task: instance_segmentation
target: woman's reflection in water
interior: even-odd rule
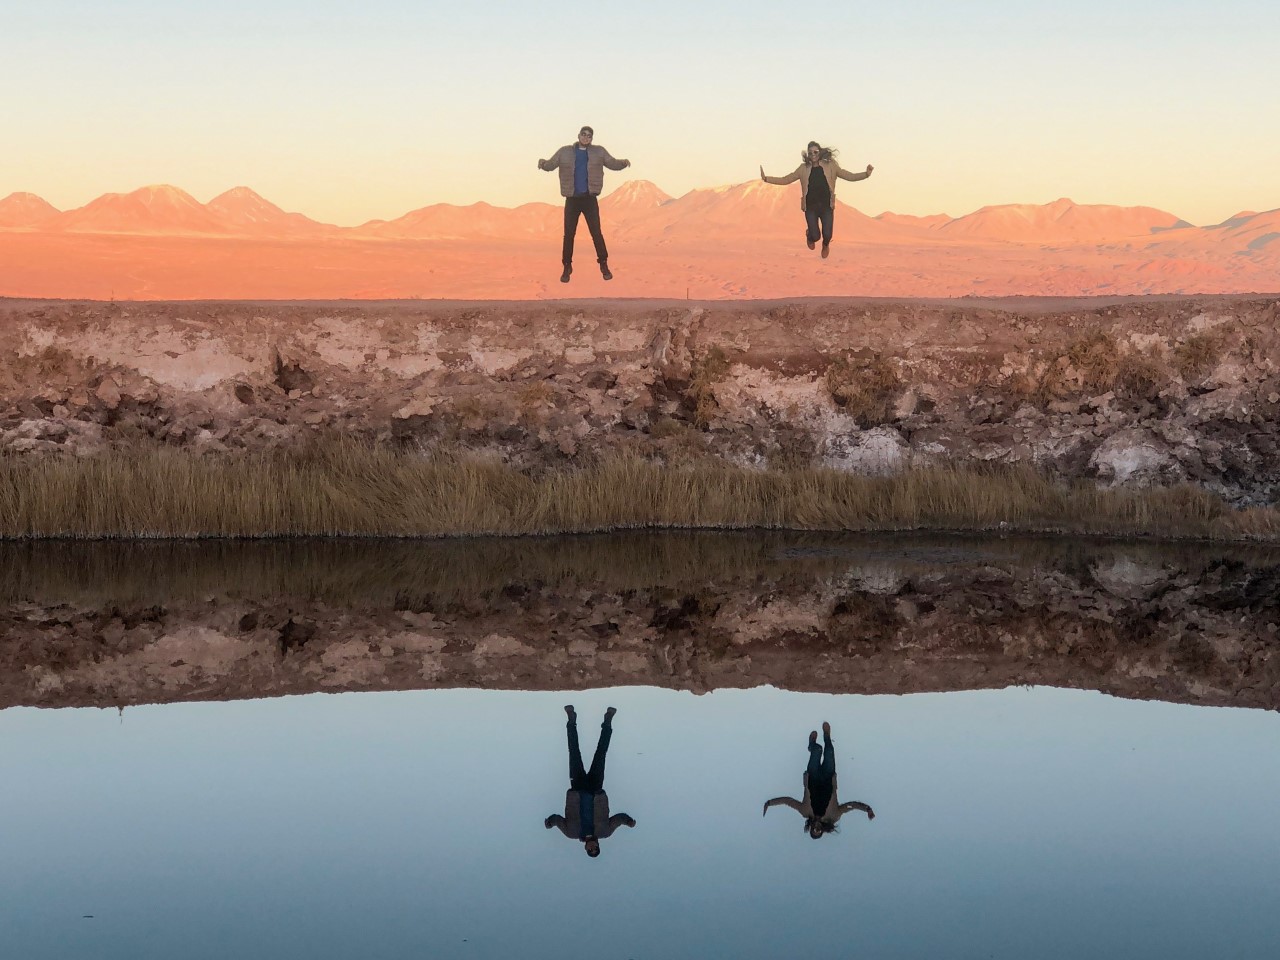
[[[607,708],[590,770],[584,769],[579,745],[575,711],[573,705],[566,705],[570,780],[570,789],[566,792],[565,816],[551,815],[544,820],[544,825],[548,830],[555,826],[569,838],[583,842],[588,855],[594,858],[600,855],[600,840],[610,837],[619,826],[635,827],[636,821],[627,814],[610,815],[608,798],[603,786],[606,756],[612,733],[612,719],[616,712],[614,707]]]
[[[805,828],[813,839],[819,839],[825,835],[836,831],[839,818],[851,810],[860,810],[866,813],[869,820],[876,816],[869,805],[856,801],[841,804],[838,800],[834,750],[830,734],[830,723],[823,722],[822,726],[824,746],[818,747],[816,730],[810,733],[808,748],[810,756],[807,769],[803,777],[804,795],[800,802],[790,797],[779,797],[766,801],[763,814],[773,805],[787,805],[805,817]]]

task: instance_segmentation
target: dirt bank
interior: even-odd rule
[[[1237,504],[1271,504],[1280,474],[1280,298],[1163,297],[1084,300],[887,301],[850,299],[696,303],[683,301],[273,303],[0,301],[0,450],[29,455],[154,443],[211,454],[296,445],[310,435],[338,432],[413,451],[469,450],[533,470],[558,469],[618,451],[670,463],[708,457],[744,466],[824,466],[872,475],[937,464],[1031,464],[1060,479],[1143,486],[1193,482]]]

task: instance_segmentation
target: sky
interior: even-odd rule
[[[930,0],[795,7],[758,1],[457,4],[415,0],[234,0],[196,5],[148,0],[9,0],[0,37],[0,118],[7,148],[0,152],[0,195],[30,190],[62,209],[151,183],[173,183],[205,201],[231,186],[247,185],[287,209],[345,226],[395,216],[430,203],[560,201],[554,176],[535,167],[587,123],[596,129],[596,141],[634,166],[606,179],[606,191],[630,179],[649,179],[672,194],[790,171],[810,138],[836,147],[845,167],[876,166],[872,179],[846,188],[841,199],[867,212],[962,215],[988,203],[1047,203],[1065,195],[1079,202],[1155,206],[1203,226],[1241,211],[1280,208],[1280,4],[1267,0],[1083,0],[1071,4],[984,0],[963,4]]]
[[[452,690],[330,695],[92,710],[0,710],[0,811],[12,829],[0,832],[0,942],[24,960],[193,958],[561,958],[569,928],[594,957],[771,958],[818,953],[879,958],[1121,956],[1135,960],[1269,956],[1280,933],[1276,910],[1280,824],[1273,812],[1280,776],[1275,712],[1118,700],[1094,693],[1037,688],[903,696],[832,696],[761,689],[693,694],[639,687],[571,693]],[[637,824],[604,841],[598,861],[542,821],[564,809],[567,772],[563,702],[577,704],[581,747],[590,755],[605,706],[618,706],[604,779],[612,811],[630,813]],[[875,820],[851,812],[833,836],[812,842],[793,810],[762,810],[766,798],[800,794],[807,730],[832,722],[840,799],[870,803]]]

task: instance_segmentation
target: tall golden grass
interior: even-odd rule
[[[528,535],[644,528],[715,528],[719,529],[1035,531],[1232,539],[1271,539],[1280,534],[1280,512],[1268,507],[1239,512],[1206,491],[1190,486],[1142,491],[1099,489],[1089,484],[1059,485],[1026,468],[936,468],[915,470],[891,477],[862,477],[827,469],[751,470],[708,459],[672,467],[626,455],[535,476],[498,462],[462,457],[433,458],[349,441],[335,441],[300,450],[214,458],[171,449],[110,452],[97,457],[0,458],[0,538],[71,538]]]

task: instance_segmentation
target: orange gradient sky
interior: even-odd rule
[[[811,137],[838,146],[846,167],[877,166],[872,180],[843,187],[841,198],[869,213],[963,214],[985,204],[1054,201],[1152,205],[1205,225],[1242,210],[1280,207],[1280,5],[1270,0],[1080,0],[1076,5],[918,0],[863,6],[838,3],[794,9],[775,2],[493,4],[479,10],[429,1],[233,0],[198,11],[153,0],[47,0],[7,12],[0,47],[6,149],[0,153],[0,194],[30,190],[63,209],[148,183],[174,183],[203,201],[233,185],[248,184],[281,206],[345,226],[397,215],[429,203],[558,201],[556,181],[534,165],[590,122],[600,143],[634,166],[607,179],[607,190],[631,178],[650,179],[675,196],[691,189],[789,171]]]

